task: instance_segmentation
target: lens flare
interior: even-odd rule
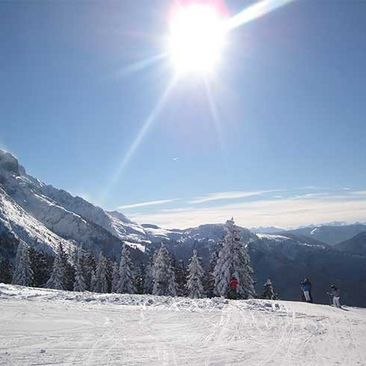
[[[238,27],[263,16],[277,9],[296,0],[263,0],[255,3],[242,10],[242,11],[230,18],[227,23],[227,28],[232,29]]]

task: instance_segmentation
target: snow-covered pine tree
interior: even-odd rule
[[[119,280],[119,267],[117,263],[115,262],[114,261],[112,272],[112,280],[111,291],[112,293],[116,293],[118,288]]]
[[[144,292],[144,277],[145,267],[143,263],[141,263],[136,266],[135,264],[134,275],[134,282],[136,290],[136,294],[143,294]]]
[[[124,244],[122,250],[119,268],[119,281],[117,289],[117,293],[127,293],[132,294],[136,293],[136,288],[134,282],[134,277],[132,261],[131,262],[128,245]]]
[[[96,282],[94,287],[94,291],[97,292],[102,293],[106,293],[108,292],[107,271],[107,261],[102,252],[100,252],[98,260],[98,262],[95,275],[96,277]]]
[[[97,291],[97,279],[96,274],[94,269],[92,269],[91,272],[90,287],[90,291],[97,292],[96,289]]]
[[[74,291],[82,292],[86,291],[86,285],[83,273],[82,262],[83,264],[83,254],[81,250],[77,249],[75,256],[75,278],[74,285],[73,287]]]
[[[63,290],[65,289],[65,264],[64,266],[65,261],[63,257],[64,253],[63,249],[61,244],[60,244],[57,251],[53,264],[52,271],[51,275],[46,284],[46,287],[54,289]]]
[[[201,298],[205,296],[204,289],[202,284],[202,280],[204,275],[204,271],[202,267],[196,250],[194,250],[190,262],[188,266],[187,287],[188,291],[188,296],[192,298]]]
[[[163,243],[160,248],[154,255],[154,260],[152,274],[153,272],[153,288],[152,295],[171,296],[176,296],[176,289],[175,274],[173,269],[171,265],[171,259],[169,253]]]
[[[143,293],[146,294],[152,294],[153,286],[153,275],[152,271],[153,267],[150,261],[148,264],[146,264],[144,271],[144,282]]]
[[[106,268],[107,286],[108,290],[106,291],[110,293],[112,289],[113,273],[113,267],[114,261],[110,260],[112,259],[107,258]]]
[[[93,254],[89,252],[87,252],[83,257],[83,263],[82,267],[83,271],[83,274],[87,288],[85,289],[92,291],[94,291],[94,284],[91,283],[91,282],[93,271],[95,276],[96,263],[95,258]]]
[[[241,239],[240,230],[235,224],[233,219],[227,221],[225,226],[226,234],[222,248],[219,253],[219,256],[214,270],[215,282],[215,290],[217,295],[222,296],[226,296],[229,289],[229,283],[232,276],[235,276],[238,280],[237,294],[239,298],[250,298],[255,296],[255,293],[252,276],[253,272],[252,268],[250,264],[250,259],[244,244]]]
[[[12,279],[12,268],[9,260],[8,259],[0,258],[0,282],[3,283],[11,283]]]
[[[29,248],[29,255],[32,269],[33,273],[33,286],[37,287],[41,287],[45,285],[50,276],[52,269],[53,258],[51,255],[38,251],[33,248]]]
[[[16,257],[16,264],[15,271],[13,275],[12,283],[15,284],[25,286],[31,286],[33,283],[33,272],[31,268],[31,264],[29,256],[29,249],[25,244],[19,243],[18,245]]]
[[[205,273],[203,282],[204,288],[205,294],[206,292],[207,297],[211,298],[215,296],[215,280],[214,271],[218,258],[218,254],[222,243],[219,243],[218,248],[215,248],[213,252],[212,252],[210,256],[208,268],[206,272]]]
[[[71,263],[73,260],[73,255],[72,251],[70,254],[70,250],[67,252],[63,249],[61,244],[62,251],[61,252],[61,259],[63,263],[64,269],[65,267],[64,285],[64,289],[67,290],[72,291],[74,286],[75,278],[75,271],[74,267]]]
[[[188,274],[187,269],[183,261],[184,260],[177,260],[173,257],[172,263],[175,275],[176,288],[177,292],[177,296],[187,296],[188,292],[187,287],[187,278]]]
[[[23,245],[20,241],[17,246],[16,256],[15,257],[15,261],[13,277],[14,277],[16,269],[17,268],[20,266],[21,256],[22,258]]]

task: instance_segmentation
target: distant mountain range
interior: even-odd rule
[[[351,254],[366,256],[366,231],[365,231],[358,234],[350,239],[337,244],[334,247],[339,250],[344,252],[353,253]]]
[[[300,235],[316,239],[330,245],[334,245],[350,239],[355,236],[363,232],[366,232],[366,224],[357,223],[356,224],[344,225],[337,226],[333,225],[327,225],[315,226],[300,228],[294,230],[286,231],[287,233],[291,233],[296,235]]]
[[[134,258],[145,260],[163,240],[166,244],[176,258],[188,261],[193,249],[197,249],[206,267],[212,253],[217,249],[225,233],[223,224],[209,224],[183,230],[164,229],[152,224],[140,225],[131,221],[121,213],[107,211],[67,192],[48,185],[29,175],[13,155],[0,150],[0,256],[14,259],[17,243],[23,242],[38,250],[53,253],[59,242],[66,248],[82,247],[96,253],[103,251],[106,256],[118,258],[120,254],[122,243],[127,243],[132,249]],[[331,281],[337,283],[342,289],[344,300],[351,305],[366,306],[366,224],[332,225],[306,227],[287,231],[274,227],[249,230],[245,228],[241,229],[243,239],[247,243],[255,273],[257,291],[261,293],[263,284],[268,277],[272,278],[281,298],[291,300],[300,299],[299,282],[306,276],[310,277],[314,284],[314,296],[317,301],[327,302],[326,290]]]

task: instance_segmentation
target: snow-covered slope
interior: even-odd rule
[[[122,241],[143,252],[146,246],[153,242],[160,246],[161,241],[175,241],[184,244],[208,240],[215,241],[221,240],[224,235],[224,226],[220,224],[216,225],[202,225],[198,227],[184,230],[175,230],[163,229],[153,225],[140,225],[131,221],[121,213],[116,211],[109,212],[65,191],[46,184],[27,174],[25,170],[13,155],[0,150],[0,229],[27,243],[31,246],[41,248],[52,252],[59,242],[68,247],[76,245],[96,251],[103,250],[108,256],[118,256]],[[242,229],[242,234],[245,240],[256,236],[246,229]]]
[[[67,192],[45,184],[27,174],[24,168],[20,165],[15,157],[10,154],[0,150],[0,228],[32,246],[36,246],[51,250],[60,242],[67,246],[77,245],[97,251],[102,250],[108,255],[119,256],[122,240],[137,246],[142,249],[150,242],[149,236],[141,226],[130,221],[122,214],[115,212],[106,212],[102,208],[95,206],[79,197],[74,197]]]
[[[224,224],[202,225],[196,228],[191,228],[184,230],[175,230],[163,229],[153,225],[140,225],[131,221],[118,211],[108,212],[94,205],[79,197],[75,197],[65,191],[46,184],[27,174],[16,158],[10,154],[0,150],[0,194],[1,200],[0,215],[0,227],[18,239],[22,240],[30,245],[51,251],[56,247],[57,243],[62,243],[68,246],[77,245],[96,251],[103,250],[108,256],[118,256],[122,241],[143,252],[147,244],[160,245],[161,241],[169,241],[187,247],[200,242],[217,242],[223,239],[224,233]],[[242,229],[242,236],[245,241],[256,239],[256,235],[246,229]]]
[[[128,366],[193,365],[266,365],[297,366],[332,365],[353,366],[366,364],[366,310],[355,308],[336,309],[329,306],[292,302],[253,300],[229,302],[221,299],[198,300],[140,295],[100,295],[84,293],[73,293],[51,290],[25,288],[0,284],[0,365],[48,365],[52,364],[73,365],[124,365]]]
[[[62,243],[66,246],[78,245],[96,251],[103,250],[108,256],[118,256],[122,241],[143,252],[150,243],[160,245],[161,241],[177,242],[182,246],[205,241],[216,242],[222,240],[224,233],[224,224],[202,225],[196,228],[191,228],[184,230],[175,230],[163,229],[153,225],[140,225],[131,221],[118,211],[109,212],[65,191],[46,184],[27,174],[25,170],[13,155],[0,150],[0,229],[32,246],[44,249],[52,252],[58,243]],[[242,229],[243,240],[248,241],[257,237],[247,229]]]
[[[57,247],[58,243],[63,244],[64,248],[67,249],[73,247],[74,243],[72,241],[63,239],[50,230],[28,213],[11,198],[0,186],[0,233],[6,233],[18,241],[21,241],[29,244],[40,251],[53,252]]]

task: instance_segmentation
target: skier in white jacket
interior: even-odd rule
[[[333,306],[338,307],[336,308],[341,308],[340,299],[340,291],[335,285],[331,285],[331,290],[328,294],[333,297]]]

